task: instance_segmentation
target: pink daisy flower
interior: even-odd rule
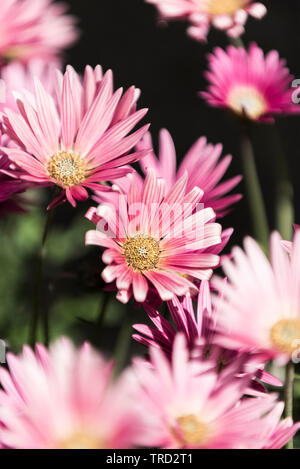
[[[191,25],[188,29],[188,34],[195,39],[201,41],[206,41],[211,26],[224,31],[231,37],[237,37],[244,33],[244,26],[249,15],[258,19],[261,19],[266,14],[267,10],[265,6],[260,2],[256,2],[251,0],[146,0],[146,2],[156,5],[163,19],[169,20],[174,19],[186,19],[190,21]]]
[[[174,342],[171,363],[163,352],[156,348],[151,348],[151,365],[147,365],[142,359],[135,359],[135,371],[140,384],[140,392],[137,392],[136,400],[143,410],[145,421],[149,428],[146,441],[141,437],[141,443],[152,447],[175,448],[232,449],[247,449],[280,448],[296,433],[300,424],[294,424],[289,418],[279,423],[284,404],[276,401],[277,396],[273,394],[253,398],[244,398],[252,376],[237,377],[244,361],[239,360],[219,374],[207,368],[207,361],[190,359],[184,337],[178,334]]]
[[[282,241],[282,245],[286,251],[287,252],[290,254],[292,253],[293,247],[293,243],[290,241]],[[295,231],[295,232],[299,230],[300,230],[300,225],[294,224],[293,227]]]
[[[207,207],[212,207],[218,218],[222,217],[230,211],[232,205],[241,199],[241,194],[227,195],[241,181],[241,176],[237,176],[220,183],[220,181],[224,175],[230,164],[232,159],[231,155],[227,155],[220,161],[222,150],[222,144],[213,145],[208,143],[205,137],[200,138],[191,148],[185,157],[177,170],[176,163],[177,160],[175,147],[171,135],[167,130],[163,129],[160,133],[160,139],[159,158],[156,157],[153,151],[140,161],[141,168],[146,175],[148,168],[154,169],[156,176],[164,179],[168,190],[172,188],[178,179],[187,171],[188,175],[187,190],[190,191],[196,186],[200,187],[204,192],[201,202]],[[148,132],[138,144],[137,149],[141,151],[146,149],[153,148],[152,135]],[[129,180],[126,178],[115,181],[114,188],[126,193],[129,188]],[[143,179],[137,175],[137,179],[140,189],[143,184]],[[103,194],[93,198],[100,203],[103,201]],[[113,198],[113,193],[108,195]]]
[[[297,358],[300,347],[300,305],[299,301],[300,281],[300,232],[296,231],[290,257],[282,247],[280,235],[275,232],[271,238],[271,264],[256,242],[250,238],[246,238],[244,245],[245,252],[237,246],[232,250],[232,259],[224,260],[223,267],[228,283],[216,277],[213,282],[221,293],[220,297],[213,299],[219,313],[217,323],[217,329],[221,333],[217,341],[225,347],[247,351],[258,351],[266,355],[268,359],[275,358],[279,365],[285,364],[293,357]]]
[[[208,281],[202,281],[200,288],[197,307],[195,312],[192,298],[188,294],[180,300],[176,297],[172,300],[168,302],[168,307],[172,321],[168,321],[156,308],[152,306],[153,301],[144,303],[144,307],[150,319],[153,323],[154,327],[143,324],[136,324],[132,326],[137,332],[132,337],[140,343],[149,347],[157,347],[164,351],[168,357],[171,357],[173,345],[178,332],[184,334],[188,348],[192,351],[196,351],[196,355],[203,360],[209,359],[215,371],[219,372],[241,357],[241,353],[237,350],[226,349],[215,344],[214,341],[216,334],[216,322],[217,312],[213,310],[211,302],[211,295]],[[265,392],[265,388],[255,379],[274,386],[282,386],[281,381],[264,370],[266,359],[257,353],[250,353],[244,356],[245,360],[244,367],[244,373],[253,373],[253,379],[248,393]]]
[[[8,354],[7,359],[9,371],[1,367],[0,378],[3,389],[0,393],[0,418],[2,425],[0,429],[0,440],[3,447],[18,449],[75,449],[130,448],[143,428],[139,418],[135,411],[130,394],[131,385],[125,375],[121,376],[117,382],[111,383],[112,363],[107,363],[87,343],[77,351],[67,339],[61,339],[54,344],[49,351],[41,345],[36,345],[35,354],[27,345],[20,356]]]
[[[75,207],[76,200],[86,200],[88,196],[87,189],[106,191],[110,188],[98,183],[127,175],[132,170],[127,165],[144,156],[148,151],[129,153],[150,126],[145,126],[128,136],[128,134],[146,114],[146,108],[135,112],[137,92],[133,86],[122,96],[122,88],[113,93],[113,79],[111,70],[102,77],[102,69],[98,65],[94,71],[90,66],[86,66],[83,84],[75,71],[69,66],[64,75],[57,71],[56,84],[57,97],[56,102],[36,77],[34,81],[34,94],[24,93],[18,100],[19,111],[15,112],[10,109],[5,109],[4,121],[8,134],[19,148],[2,148],[12,160],[28,174],[23,178],[38,185],[48,185],[59,186],[62,190],[52,205],[67,200]]]
[[[273,121],[273,116],[279,114],[300,113],[300,108],[291,100],[294,90],[290,87],[293,77],[286,66],[285,60],[280,59],[278,52],[274,50],[264,56],[264,51],[253,42],[247,50],[230,46],[225,50],[216,47],[214,54],[209,54],[209,71],[205,73],[209,83],[208,91],[199,94],[212,106],[228,109],[240,116],[255,121]]]
[[[97,225],[98,230],[89,231],[86,236],[86,244],[94,244],[106,248],[102,258],[105,264],[109,264],[102,273],[103,279],[108,283],[115,281],[119,291],[117,296],[120,301],[127,302],[132,293],[136,301],[145,302],[150,284],[154,287],[163,301],[170,300],[175,295],[181,296],[190,291],[194,293],[198,290],[191,280],[196,279],[209,279],[212,273],[212,268],[219,264],[219,256],[206,250],[221,243],[221,225],[214,223],[215,213],[211,208],[204,208],[198,205],[204,192],[197,187],[187,193],[187,175],[185,174],[179,179],[170,191],[165,191],[165,181],[155,176],[155,171],[149,170],[141,191],[138,187],[135,176],[131,174],[132,180],[128,196],[120,195],[118,209],[113,205],[103,204],[96,208],[90,209],[86,216]]]
[[[63,3],[56,3],[52,0],[2,0],[0,14],[1,31],[0,46],[0,62],[5,63],[8,61],[15,60],[26,62],[32,58],[40,57],[44,60],[50,60],[57,56],[65,48],[71,45],[78,38],[78,32],[75,25],[77,21],[74,17],[66,14],[67,6]]]

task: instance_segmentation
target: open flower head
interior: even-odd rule
[[[132,179],[128,195],[120,195],[118,209],[115,205],[101,204],[98,209],[94,208],[89,210],[87,217],[97,225],[97,229],[86,233],[86,244],[94,244],[106,248],[102,259],[108,265],[101,275],[107,283],[115,281],[118,291],[118,298],[126,303],[132,294],[139,303],[145,301],[151,283],[163,301],[170,300],[175,294],[181,296],[190,291],[194,294],[197,290],[192,280],[210,278],[213,269],[219,262],[219,255],[209,252],[209,249],[221,243],[221,225],[214,223],[216,213],[210,208],[205,208],[199,203],[204,192],[196,186],[190,192],[186,192],[187,174],[183,175],[169,191],[165,191],[165,183],[163,179],[157,178],[154,171],[149,170],[141,191],[136,183],[135,175],[129,175]]]
[[[266,8],[262,3],[251,0],[145,0],[149,3],[156,5],[162,17],[167,20],[174,19],[187,19],[191,23],[188,29],[188,34],[195,39],[201,41],[206,41],[208,32],[211,26],[224,31],[231,37],[237,37],[244,33],[244,26],[249,15],[254,17],[260,20],[266,13]]]
[[[244,243],[244,251],[238,247],[233,248],[232,259],[225,259],[222,266],[228,279],[226,283],[217,277],[212,281],[222,294],[214,300],[219,312],[218,319],[218,328],[220,332],[220,342],[226,347],[243,350],[256,350],[262,352],[270,359],[275,358],[279,364],[284,364],[294,358],[298,358],[300,347],[300,306],[299,302],[300,232],[296,232],[290,256],[283,248],[279,234],[273,233],[271,239],[271,264],[256,242],[252,238],[247,238]]]
[[[141,444],[153,447],[173,448],[242,449],[281,448],[297,431],[299,424],[295,424],[289,419],[279,422],[284,405],[276,400],[275,394],[249,398],[245,397],[251,376],[238,377],[239,371],[243,364],[243,360],[237,360],[229,367],[219,374],[207,367],[207,362],[190,358],[184,337],[178,333],[174,342],[171,362],[162,351],[156,348],[151,348],[151,364],[147,366],[143,359],[135,359],[135,369],[140,385],[140,390],[137,394],[136,399],[144,413],[146,421],[153,434],[148,431],[146,442],[141,434]]]
[[[146,151],[129,153],[148,129],[147,125],[128,135],[146,113],[145,109],[136,111],[137,90],[132,86],[124,95],[121,87],[114,93],[112,72],[108,71],[103,77],[101,67],[97,66],[95,70],[88,66],[86,67],[83,82],[72,67],[68,66],[64,76],[57,70],[56,83],[56,95],[55,99],[45,89],[38,78],[35,78],[34,94],[23,93],[23,97],[18,97],[19,112],[6,108],[4,119],[7,132],[17,145],[17,148],[3,148],[9,157],[27,173],[23,178],[38,185],[52,185],[61,187],[61,192],[54,204],[58,203],[66,199],[75,207],[76,200],[86,200],[88,196],[87,189],[109,191],[109,187],[99,183],[121,177],[131,171],[129,164],[144,156]]]
[[[0,392],[0,418],[1,422],[0,433],[0,442],[5,448],[22,449],[93,449],[130,448],[142,430],[139,417],[135,412],[130,392],[131,385],[126,377],[126,373],[115,382],[111,382],[112,364],[107,362],[86,343],[78,350],[66,339],[60,339],[48,350],[42,345],[37,344],[35,352],[25,345],[22,355],[7,354],[8,371],[2,367],[0,371],[0,380],[3,388]]]
[[[1,0],[0,17],[1,30],[0,43],[0,63],[6,63],[12,61],[28,62],[31,58],[42,58],[44,61],[51,60],[61,54],[63,49],[71,45],[78,38],[78,31],[76,25],[77,20],[73,16],[66,14],[66,4],[49,0]]]
[[[209,83],[207,92],[199,93],[211,106],[228,109],[239,116],[254,121],[272,121],[275,115],[299,113],[300,107],[293,103],[292,94],[296,91],[290,87],[293,77],[286,66],[286,61],[280,58],[278,52],[274,50],[265,55],[262,49],[253,42],[247,50],[230,46],[225,50],[217,47],[209,57],[209,71],[205,73]]]

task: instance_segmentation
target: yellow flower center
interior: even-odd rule
[[[259,119],[262,115],[266,113],[267,109],[267,104],[264,97],[258,90],[253,87],[249,86],[236,86],[229,94],[227,100],[228,105],[234,110],[237,114],[245,116],[253,120]]]
[[[140,235],[136,236],[128,239],[123,245],[123,253],[127,263],[129,267],[131,267],[135,270],[141,272],[153,269],[157,267],[159,260],[160,249],[158,241],[151,237],[147,237]]]
[[[209,429],[207,425],[198,420],[198,418],[194,414],[190,414],[178,418],[177,422],[179,426],[179,437],[183,445],[199,446],[203,446],[208,440],[209,436]]]
[[[47,171],[49,176],[54,179],[63,186],[68,187],[74,186],[83,182],[86,178],[86,167],[85,162],[81,159],[79,155],[71,152],[62,151],[52,156],[49,160],[47,166]]]
[[[234,14],[237,10],[241,9],[247,4],[247,0],[208,0],[207,11],[212,15],[234,15]]]
[[[100,439],[95,436],[82,432],[78,432],[80,433],[75,433],[69,437],[59,443],[58,449],[103,449],[104,447],[103,443]]]
[[[282,319],[275,324],[272,328],[270,334],[271,340],[274,346],[279,350],[284,353],[291,355],[295,350],[299,348],[300,334],[300,319]]]

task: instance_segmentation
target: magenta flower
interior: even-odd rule
[[[106,191],[110,188],[99,183],[126,175],[131,169],[127,165],[144,156],[148,151],[129,153],[150,126],[145,126],[128,136],[128,134],[144,116],[148,110],[144,109],[135,112],[136,91],[133,86],[122,96],[122,88],[113,93],[112,72],[108,71],[103,78],[100,65],[94,71],[90,66],[86,66],[83,84],[75,71],[69,66],[63,76],[58,70],[56,83],[57,97],[56,102],[36,77],[34,95],[25,93],[18,100],[21,111],[14,112],[10,109],[5,110],[4,122],[8,133],[18,146],[18,148],[3,148],[11,160],[21,167],[28,174],[23,178],[38,185],[48,185],[59,186],[62,190],[52,205],[67,199],[75,207],[76,200],[86,200],[88,196],[87,189]]]
[[[44,60],[51,60],[55,57],[61,54],[62,50],[71,45],[78,38],[78,32],[75,25],[77,21],[74,17],[66,14],[66,5],[62,3],[56,3],[52,0],[2,0],[0,12],[1,33],[0,42],[0,62],[5,63],[8,61],[15,60],[26,62],[32,58],[40,57]]]
[[[146,0],[146,2],[156,5],[163,19],[169,20],[176,19],[186,19],[190,21],[191,25],[188,29],[188,34],[195,39],[201,41],[206,41],[209,30],[211,26],[224,31],[231,37],[237,37],[244,33],[244,26],[249,15],[254,17],[260,19],[266,14],[267,10],[265,6],[260,2],[256,2],[252,0]]]
[[[113,204],[103,204],[90,210],[86,216],[96,224],[98,229],[88,232],[86,236],[86,244],[93,244],[106,248],[102,258],[105,263],[109,264],[102,273],[103,279],[108,283],[115,281],[118,291],[118,299],[126,303],[131,295],[139,302],[145,302],[149,288],[149,284],[153,286],[163,301],[171,300],[174,295],[182,296],[189,291],[193,293],[197,292],[196,286],[192,283],[193,279],[209,279],[212,273],[212,268],[219,264],[219,256],[207,250],[221,243],[221,225],[214,223],[215,213],[211,208],[202,209],[200,202],[203,192],[197,186],[187,193],[187,174],[183,174],[170,191],[165,191],[165,181],[155,176],[155,171],[149,170],[141,191],[136,182],[135,175],[131,175],[132,181],[127,197],[120,194],[118,208]]]
[[[131,385],[125,375],[121,376],[117,382],[111,383],[112,363],[107,363],[87,343],[77,351],[67,339],[61,339],[55,343],[49,351],[41,345],[37,345],[35,353],[26,345],[20,357],[8,353],[7,359],[9,372],[2,367],[0,371],[0,378],[3,389],[0,393],[0,419],[2,424],[0,428],[0,442],[5,448],[24,449],[73,449],[130,448],[142,429],[139,417],[133,409],[131,394]]]
[[[240,200],[241,194],[227,195],[241,180],[241,176],[237,176],[221,183],[220,182],[231,162],[232,157],[229,154],[220,161],[222,150],[222,144],[214,145],[208,144],[205,137],[200,138],[190,149],[177,170],[176,169],[176,152],[172,138],[167,130],[160,131],[160,141],[159,158],[156,158],[153,152],[140,161],[144,173],[150,168],[154,168],[157,176],[165,179],[169,191],[186,170],[188,174],[187,191],[191,191],[195,185],[200,187],[204,192],[201,202],[207,207],[211,207],[216,213],[217,217],[221,217],[228,213],[230,206]],[[152,148],[152,140],[149,132],[138,145],[138,149]]]
[[[175,448],[239,449],[281,448],[296,432],[300,426],[299,422],[295,426],[290,418],[280,422],[284,404],[276,401],[277,396],[273,394],[249,398],[244,397],[251,379],[251,374],[238,377],[239,370],[243,368],[243,360],[238,360],[219,374],[208,367],[208,361],[190,360],[184,337],[178,334],[174,342],[171,363],[163,352],[156,348],[151,348],[151,366],[141,359],[135,359],[135,371],[140,384],[140,391],[136,393],[136,400],[142,409],[148,427],[147,438],[140,437],[140,443],[152,447]]]
[[[259,351],[264,354],[270,359],[275,358],[279,365],[285,364],[293,357],[297,358],[300,347],[300,306],[299,302],[300,278],[299,274],[300,244],[300,232],[296,231],[291,254],[286,253],[282,246],[279,234],[275,232],[271,238],[271,264],[256,242],[248,237],[244,243],[245,253],[239,247],[233,248],[232,259],[223,260],[223,268],[228,280],[227,284],[218,278],[214,278],[214,283],[222,295],[214,300],[219,312],[217,323],[217,328],[220,333],[219,343],[226,347],[243,351]]]
[[[255,121],[273,121],[273,115],[300,113],[300,107],[293,103],[292,95],[295,91],[290,87],[293,77],[290,73],[285,61],[279,58],[278,52],[274,50],[264,56],[263,50],[254,43],[249,46],[248,52],[244,49],[230,46],[225,50],[216,47],[214,54],[209,54],[209,71],[205,73],[209,83],[208,91],[199,94],[212,106],[228,109],[240,116]]]
[[[5,154],[0,153],[0,217],[8,212],[19,213],[23,211],[21,200],[18,196],[18,194],[23,192],[26,190],[27,184],[19,178],[23,173],[19,169],[15,167]],[[2,141],[3,137],[0,129],[0,142]]]

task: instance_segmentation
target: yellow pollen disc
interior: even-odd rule
[[[177,418],[177,422],[179,426],[180,434],[180,438],[183,444],[185,445],[200,446],[206,443],[209,437],[209,430],[207,425],[198,420],[198,418],[193,414],[188,415]]]
[[[47,169],[48,175],[62,185],[68,187],[74,186],[79,184],[83,182],[86,178],[86,166],[84,162],[79,155],[71,152],[66,152],[62,151],[62,152],[56,154],[51,157],[48,162]]]
[[[153,269],[157,267],[159,260],[160,249],[159,248],[159,242],[151,237],[145,237],[141,235],[136,236],[128,239],[123,245],[123,254],[126,260],[127,264],[135,270],[141,272]]]
[[[237,10],[241,9],[247,4],[247,0],[208,0],[207,11],[209,13],[212,15],[233,15]]]
[[[299,348],[300,334],[300,319],[284,319],[277,322],[272,328],[270,334],[271,340],[274,346],[279,350],[284,353],[291,355],[295,350]]]
[[[67,438],[59,443],[59,449],[100,449],[104,448],[100,439],[86,433],[76,433]]]
[[[258,92],[254,87],[246,86],[235,86],[229,94],[227,98],[227,103],[236,113],[240,115],[244,115],[249,118],[253,120],[259,119],[262,115],[266,113],[267,109],[267,104],[263,95]]]

